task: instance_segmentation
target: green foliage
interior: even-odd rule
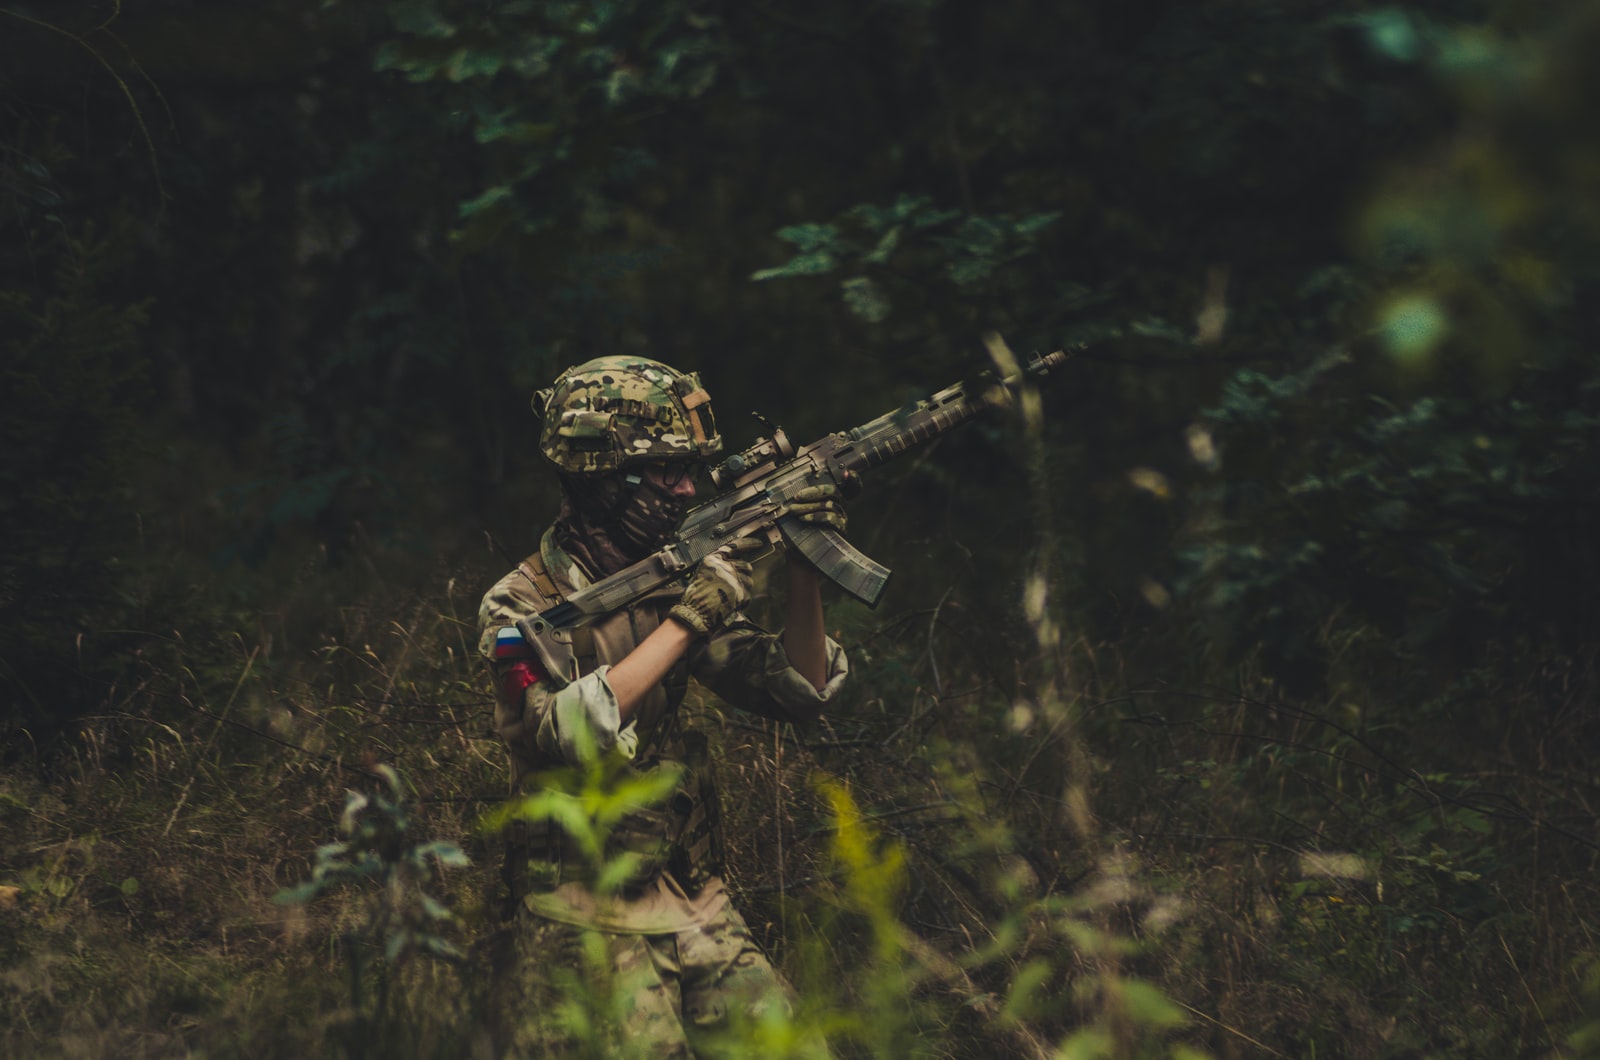
[[[511,562],[480,547],[486,528],[513,558],[554,509],[532,448],[526,394],[590,353],[640,350],[704,372],[731,440],[745,409],[834,430],[970,368],[991,328],[1029,351],[1093,342],[1044,393],[1024,451],[1011,424],[979,425],[877,478],[852,506],[852,535],[898,571],[883,613],[829,606],[853,660],[852,688],[816,732],[718,730],[742,784],[735,885],[753,926],[804,989],[794,1020],[744,1030],[765,1054],[800,1053],[820,1035],[857,1052],[980,1055],[1536,1055],[1593,1050],[1593,796],[1597,384],[1594,369],[1596,16],[1591,5],[1185,3],[771,4],[277,1],[255,5],[71,4],[58,33],[1,11],[0,336],[5,341],[0,600],[9,768],[0,782],[1,1051],[23,1055],[317,1055],[351,1018],[332,939],[369,924],[370,858],[330,847],[317,901],[272,908],[286,844],[312,849],[306,805],[337,805],[344,763],[392,753],[462,845],[502,782],[468,642],[476,592]],[[472,1055],[472,981],[411,961],[391,1003],[397,1052]],[[525,811],[580,827],[601,887],[629,871],[605,855],[605,823],[660,794],[649,781],[595,766]],[[599,1027],[619,1005],[592,950],[573,974],[572,1018]],[[45,744],[36,777],[26,739],[71,716],[82,730]],[[814,769],[837,778],[852,802],[832,804],[807,783]],[[466,617],[419,624],[447,594]],[[420,904],[417,931],[444,937]]]
[[[894,843],[884,841],[864,816],[847,788],[836,782],[820,779],[817,784],[831,811],[834,826],[830,852],[839,883],[829,896],[834,908],[825,910],[816,928],[824,940],[851,936],[863,921],[866,934],[851,982],[835,984],[831,1002],[819,1003],[828,994],[810,996],[811,1011],[836,1041],[853,1043],[870,1056],[927,1055],[928,1043],[918,1041],[917,982],[921,977],[907,948],[907,937],[898,913],[908,880],[905,853]],[[826,972],[815,968],[816,982],[807,982],[808,992],[825,990]]]
[[[987,282],[996,269],[1038,253],[1041,234],[1062,216],[1058,211],[1022,217],[963,215],[961,211],[936,209],[928,197],[902,195],[892,206],[880,207],[864,203],[848,209],[833,223],[791,225],[777,231],[777,237],[794,245],[800,253],[783,265],[755,271],[752,280],[825,274],[839,270],[868,272],[842,281],[844,300],[852,313],[870,323],[882,323],[892,313],[892,302],[884,287],[922,287],[928,278],[918,273],[936,264],[942,279],[958,291]]]
[[[480,250],[502,239],[505,229],[531,235],[571,219],[579,211],[595,209],[606,185],[658,164],[648,151],[607,143],[641,108],[696,99],[712,87],[726,47],[718,18],[686,6],[611,0],[583,0],[571,3],[504,3],[491,6],[450,0],[402,0],[387,6],[396,36],[377,49],[376,69],[401,73],[410,83],[436,85],[447,105],[468,124],[494,182],[459,203],[460,227],[453,235],[464,249]]]
[[[364,922],[343,933],[341,940],[347,962],[352,1020],[345,1032],[345,1051],[355,1057],[385,1055],[406,1039],[391,1002],[399,970],[414,953],[450,962],[461,962],[466,954],[447,936],[459,918],[427,889],[434,876],[446,869],[468,868],[470,861],[454,842],[419,840],[413,832],[405,783],[394,768],[382,763],[373,769],[387,790],[371,794],[349,791],[339,824],[344,840],[319,846],[309,879],[272,897],[280,905],[301,905],[335,890],[353,886],[370,889]]]
[[[513,822],[527,822],[557,827],[579,848],[588,885],[595,894],[612,895],[636,877],[645,852],[616,848],[610,843],[613,833],[632,815],[660,807],[679,786],[683,770],[674,763],[644,771],[635,770],[619,751],[598,752],[591,732],[582,728],[576,737],[583,764],[541,775],[534,793],[518,797],[485,815],[481,828],[488,834],[500,834]]]
[[[382,940],[383,960],[395,965],[414,952],[450,960],[462,959],[462,952],[441,932],[456,920],[451,911],[423,887],[439,869],[464,868],[471,862],[454,842],[419,841],[412,833],[404,782],[393,767],[381,764],[373,768],[388,790],[370,795],[350,791],[340,818],[340,830],[347,839],[318,847],[310,879],[273,897],[280,904],[303,904],[335,888],[366,882],[377,886],[381,894],[363,931],[370,941]]]
[[[1568,74],[1570,40],[1583,38],[1590,16],[1577,14],[1516,42],[1475,27],[1424,26],[1391,10],[1363,18],[1372,45],[1394,61],[1413,64],[1459,94],[1460,112],[1475,130],[1447,147],[1443,163],[1400,163],[1368,204],[1357,234],[1367,265],[1337,281],[1364,291],[1337,318],[1346,335],[1329,353],[1305,357],[1287,372],[1240,371],[1223,387],[1218,403],[1201,416],[1223,453],[1222,467],[1197,481],[1191,535],[1179,580],[1238,650],[1264,644],[1274,670],[1306,688],[1322,671],[1311,647],[1326,616],[1345,610],[1433,660],[1509,628],[1538,630],[1571,648],[1592,636],[1598,614],[1559,586],[1597,570],[1592,505],[1586,491],[1600,430],[1596,361],[1567,338],[1576,324],[1574,294],[1591,283],[1599,263],[1590,240],[1552,242],[1555,230],[1588,231],[1581,179],[1550,178],[1546,145],[1529,142],[1516,126]],[[1561,149],[1576,157],[1594,146],[1575,126]],[[1529,55],[1546,74],[1526,76]]]

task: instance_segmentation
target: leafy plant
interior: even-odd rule
[[[347,838],[318,848],[310,879],[274,895],[275,903],[302,905],[330,892],[352,886],[369,892],[364,920],[343,934],[354,1020],[346,1044],[352,1055],[366,1055],[379,1045],[371,1037],[390,1018],[390,991],[396,972],[414,953],[454,963],[465,956],[448,935],[457,918],[444,902],[429,893],[433,879],[445,869],[466,868],[471,862],[456,843],[421,839],[414,833],[405,782],[393,767],[381,763],[372,768],[385,787],[373,793],[350,792],[340,818],[340,832]]]
[[[433,84],[451,101],[489,161],[490,184],[459,204],[458,242],[479,250],[496,241],[507,228],[526,235],[541,232],[601,203],[606,185],[625,181],[658,163],[643,148],[607,148],[615,124],[648,107],[700,97],[716,79],[724,47],[719,19],[687,5],[605,0],[560,3],[510,2],[488,6],[456,0],[400,0],[387,6],[396,35],[382,45],[375,59],[378,71],[396,71],[415,84]]]
[[[799,253],[783,265],[757,270],[750,278],[760,280],[824,274],[842,270],[859,274],[841,281],[842,296],[851,313],[870,323],[882,323],[893,310],[892,290],[900,283],[920,284],[922,277],[904,274],[936,264],[943,280],[958,289],[974,287],[989,279],[998,268],[1038,252],[1041,233],[1061,217],[1057,211],[1021,217],[976,215],[934,207],[929,197],[903,195],[886,208],[865,203],[849,208],[834,222],[791,225],[777,231],[777,237],[795,246]]]
[[[1367,203],[1354,235],[1361,266],[1341,274],[1342,296],[1333,334],[1311,339],[1287,369],[1238,371],[1200,418],[1222,461],[1197,477],[1190,531],[1175,573],[1179,587],[1216,622],[1209,631],[1245,652],[1260,646],[1273,673],[1307,689],[1325,672],[1314,645],[1322,622],[1338,612],[1375,625],[1421,658],[1447,666],[1502,626],[1534,630],[1570,651],[1590,638],[1600,615],[1587,599],[1560,592],[1561,582],[1597,570],[1591,481],[1600,426],[1600,380],[1594,359],[1570,341],[1578,300],[1600,269],[1592,238],[1557,239],[1556,230],[1592,232],[1579,178],[1553,177],[1548,145],[1522,137],[1518,122],[1564,123],[1544,102],[1573,78],[1568,43],[1593,31],[1590,16],[1571,11],[1516,40],[1476,27],[1421,21],[1391,9],[1360,21],[1371,47],[1445,88],[1473,132],[1449,147],[1441,164],[1397,162]],[[1308,313],[1331,289],[1321,281],[1303,288]],[[1576,129],[1557,143],[1588,142]]]

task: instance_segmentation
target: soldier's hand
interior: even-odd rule
[[[669,616],[678,620],[700,636],[708,635],[723,625],[733,613],[750,601],[753,579],[751,563],[744,557],[765,547],[762,541],[752,538],[743,538],[710,554],[703,559],[690,578],[680,602],[669,611]]]
[[[805,523],[832,529],[842,534],[846,531],[846,514],[840,489],[835,484],[828,482],[803,488],[795,493],[789,506],[789,511]]]

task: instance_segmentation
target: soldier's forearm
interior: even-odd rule
[[[647,693],[662,682],[672,666],[687,650],[695,635],[686,627],[673,619],[664,622],[607,672],[607,680],[618,703],[622,726],[626,725],[632,718],[639,704]]]

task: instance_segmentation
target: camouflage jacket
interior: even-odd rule
[[[628,726],[616,731],[617,706],[606,676],[610,666],[626,656],[664,621],[681,594],[681,586],[667,587],[593,625],[593,667],[568,686],[555,692],[547,680],[520,681],[510,672],[518,662],[495,656],[498,631],[557,603],[539,590],[526,561],[495,584],[483,598],[479,614],[479,651],[494,669],[496,693],[495,728],[510,751],[513,787],[533,772],[576,761],[575,725],[605,728],[609,717],[612,731],[593,732],[601,746],[614,745],[631,755],[665,751],[691,676],[731,705],[765,717],[792,721],[816,718],[849,673],[846,654],[831,638],[826,641],[828,680],[820,691],[791,667],[780,637],[764,630],[738,613],[710,637],[697,639],[663,682],[647,694]],[[558,591],[564,595],[589,583],[582,568],[553,542],[553,532],[545,532],[538,555]]]

